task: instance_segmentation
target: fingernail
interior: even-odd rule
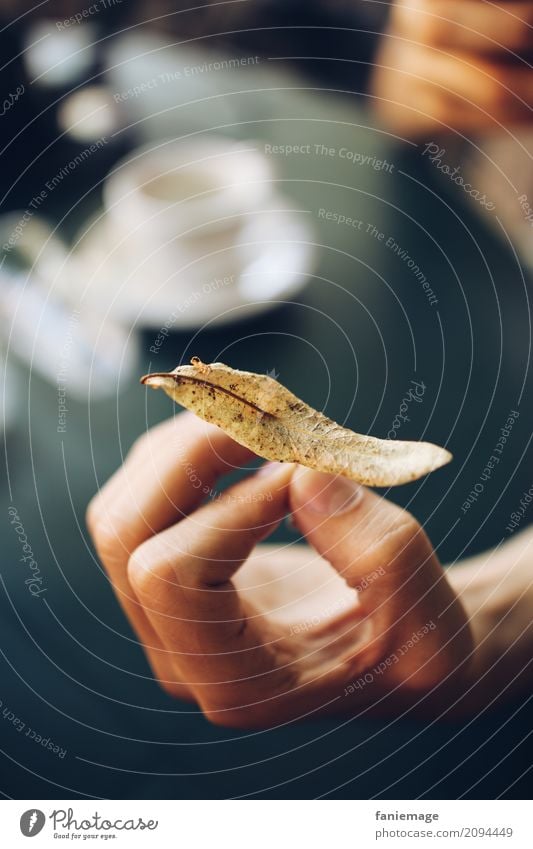
[[[356,482],[342,476],[334,476],[313,471],[303,468],[295,474],[292,484],[292,492],[298,504],[298,509],[310,510],[316,513],[332,515],[343,513],[351,509],[363,498],[364,488]]]

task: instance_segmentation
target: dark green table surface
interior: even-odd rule
[[[85,405],[70,399],[66,433],[58,435],[56,388],[20,368],[23,408],[17,429],[7,438],[11,501],[5,477],[1,488],[2,648],[0,688],[1,708],[67,751],[61,758],[34,741],[5,717],[0,724],[3,774],[0,789],[17,798],[112,797],[118,798],[265,797],[434,797],[524,795],[531,756],[527,712],[523,704],[458,725],[425,725],[406,719],[383,723],[350,719],[291,726],[266,732],[239,733],[210,726],[194,708],[168,699],[151,680],[147,665],[91,549],[84,526],[84,510],[90,497],[120,463],[122,454],[146,426],[172,414],[168,400],[159,393],[146,393],[134,379],[117,398]],[[295,301],[260,318],[219,329],[174,333],[157,356],[157,369],[171,367],[195,354],[257,371],[276,370],[282,381],[307,401],[359,431],[386,436],[412,379],[426,384],[423,403],[412,405],[400,436],[445,443],[456,456],[453,464],[428,478],[389,493],[423,521],[445,563],[501,542],[511,513],[532,482],[531,437],[530,316],[526,275],[498,228],[483,221],[474,206],[466,206],[461,191],[435,173],[416,146],[394,141],[368,127],[368,117],[346,102],[330,103],[317,122],[317,100],[301,97],[297,107],[241,131],[262,141],[344,148],[390,161],[391,170],[353,164],[339,155],[273,156],[283,187],[314,225],[317,248],[316,273]],[[24,584],[19,545],[6,516],[9,503],[16,505],[48,588],[41,598],[32,598]],[[512,409],[521,412],[500,463],[477,502],[464,514],[461,506],[477,482]],[[428,280],[439,303],[431,305],[412,268],[385,244],[390,237],[413,258]],[[339,224],[318,215],[321,208],[362,220],[361,228]],[[143,333],[139,374],[150,368],[152,332]],[[381,240],[367,230],[370,223],[385,235]]]

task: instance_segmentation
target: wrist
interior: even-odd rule
[[[472,660],[457,707],[465,713],[485,708],[490,709],[518,698],[533,685],[533,626],[531,613],[533,609],[533,587],[529,565],[531,533],[504,545],[498,552],[488,552],[449,570],[449,580],[466,609],[474,639],[474,650]]]

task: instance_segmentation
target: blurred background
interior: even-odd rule
[[[272,374],[308,402],[358,432],[437,442],[453,451],[455,463],[426,479],[387,494],[418,516],[446,564],[503,541],[511,514],[532,482],[531,443],[530,304],[533,187],[529,122],[476,121],[455,111],[419,123],[416,107],[402,102],[410,80],[383,52],[395,30],[395,3],[227,0],[187,9],[186,4],[124,0],[29,3],[4,0],[0,14],[1,81],[0,376],[4,470],[1,481],[1,680],[3,795],[16,798],[262,798],[388,798],[525,797],[531,754],[526,703],[450,725],[421,724],[407,717],[383,723],[346,719],[243,734],[209,726],[195,708],[166,698],[155,683],[91,547],[83,522],[86,505],[143,430],[172,414],[168,399],[139,387],[139,375],[173,368],[193,356]],[[481,474],[512,411],[519,412],[501,462],[480,489]],[[424,384],[423,402],[394,424],[413,381]],[[397,98],[402,120],[382,107]],[[15,509],[23,532],[15,534],[9,510]],[[276,538],[290,540],[295,534],[283,526]]]

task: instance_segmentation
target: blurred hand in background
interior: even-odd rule
[[[402,135],[415,136],[431,131],[442,132],[448,129],[465,133],[533,121],[533,68],[529,62],[533,55],[533,2],[522,0],[495,3],[484,0],[397,0],[391,11],[388,27],[378,50],[372,85],[377,110],[387,125]]]

